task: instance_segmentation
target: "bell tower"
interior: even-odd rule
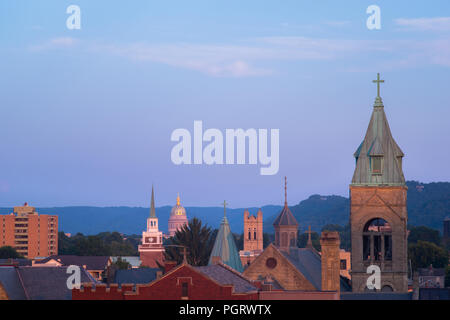
[[[147,219],[147,226],[146,231],[143,231],[141,243],[138,248],[140,255],[141,265],[153,268],[159,267],[158,262],[161,266],[163,263],[163,254],[165,250],[163,246],[162,239],[162,233],[158,227],[158,219],[155,213],[154,191],[152,185],[152,193],[151,200],[150,215]]]
[[[243,251],[257,251],[262,252],[263,248],[263,214],[260,208],[255,216],[250,214],[248,210],[245,210],[244,215],[244,240]]]
[[[372,290],[367,286],[367,281],[371,274],[367,273],[368,267],[374,265],[380,268],[381,274],[381,286],[376,291],[391,292],[407,292],[407,189],[402,169],[402,161],[404,154],[392,136],[380,94],[380,84],[384,82],[378,74],[377,81],[377,94],[368,128],[364,139],[354,154],[356,162],[356,166],[350,187],[350,218],[352,250],[351,255],[352,292],[363,292]]]

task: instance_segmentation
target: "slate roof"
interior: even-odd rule
[[[10,299],[15,300],[71,300],[72,295],[70,290],[67,287],[67,279],[71,275],[67,273],[67,267],[36,267],[24,266],[22,267],[0,267],[0,281],[5,289]],[[80,268],[81,282],[96,282],[83,268]]]
[[[19,273],[22,279],[27,295],[30,300],[71,300],[72,296],[72,292],[67,287],[67,279],[71,275],[67,273],[67,267],[19,267]],[[80,268],[81,283],[90,282],[96,283],[95,281],[89,274],[89,273],[82,268]]]
[[[161,270],[157,268],[138,268],[140,269],[117,270],[115,273],[113,283],[122,284],[147,284],[155,280],[157,276],[157,272]]]
[[[239,273],[225,265],[220,263],[218,264],[198,267],[194,267],[195,270],[199,271],[222,285],[234,285],[234,293],[243,293],[253,291],[259,290],[251,282],[239,274]]]
[[[235,242],[234,238],[231,232],[229,224],[226,216],[224,216],[221,223],[219,230],[217,234],[213,248],[210,257],[209,261],[209,265],[214,265],[213,257],[220,257],[221,262],[225,264],[239,272],[243,272],[243,267]]]
[[[289,253],[283,251],[279,251],[284,255],[305,277],[317,290],[321,291],[321,258],[318,254],[314,249],[306,248],[290,248]]]
[[[298,226],[298,223],[289,208],[286,204],[275,220],[273,224],[275,226],[284,226],[288,225],[293,226]]]
[[[10,300],[25,300],[26,296],[23,288],[20,282],[17,272],[17,268],[10,266],[0,266],[0,284],[3,286]]]
[[[402,158],[404,154],[393,138],[391,132],[385,112],[381,97],[377,97],[374,105],[372,115],[366,133],[365,138],[356,151],[354,155],[356,159],[356,166],[352,180],[352,185],[376,185],[380,184],[397,185],[405,185],[405,180],[402,169],[397,158]],[[370,156],[383,156],[382,170],[381,174],[372,174]]]
[[[81,267],[85,265],[87,270],[104,270],[107,268],[110,257],[108,256],[87,256],[65,255],[52,255],[42,260],[34,262],[37,264],[44,264],[48,262],[53,259],[59,261],[63,266],[76,265]]]
[[[321,291],[322,278],[321,261],[321,257],[318,253],[314,248],[297,248],[293,247],[289,249],[289,253],[285,251],[279,250],[279,252],[291,262],[297,270],[299,270],[303,275],[317,290]],[[344,277],[340,277],[340,288],[341,292],[351,291],[351,288]]]

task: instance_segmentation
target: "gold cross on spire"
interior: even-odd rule
[[[380,73],[377,73],[377,80],[373,80],[373,83],[377,83],[377,97],[380,97],[380,84],[385,82],[384,80],[380,80]]]

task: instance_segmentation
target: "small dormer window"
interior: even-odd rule
[[[380,156],[374,156],[372,157],[371,158],[371,164],[372,174],[382,174],[382,157]]]

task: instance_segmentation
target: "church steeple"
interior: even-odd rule
[[[392,136],[380,94],[380,84],[384,82],[378,74],[377,80],[372,81],[377,85],[377,95],[374,105],[372,114],[364,140],[358,148],[354,155],[356,160],[356,166],[352,181],[352,185],[404,185],[405,181],[402,169],[402,159],[404,154]]]
[[[154,189],[152,184],[152,190],[151,201],[150,214],[150,218],[156,218],[155,210],[154,193]]]
[[[231,231],[226,215],[226,207],[227,203],[224,200],[224,216],[221,223],[219,230],[216,237],[209,261],[209,265],[215,264],[221,262],[227,265],[237,271],[242,273],[243,269],[241,260],[235,242],[234,237]]]
[[[282,250],[289,250],[290,247],[297,247],[297,241],[298,223],[289,208],[287,202],[287,179],[285,176],[285,203],[283,209],[275,220],[273,224],[275,231],[275,245]]]

